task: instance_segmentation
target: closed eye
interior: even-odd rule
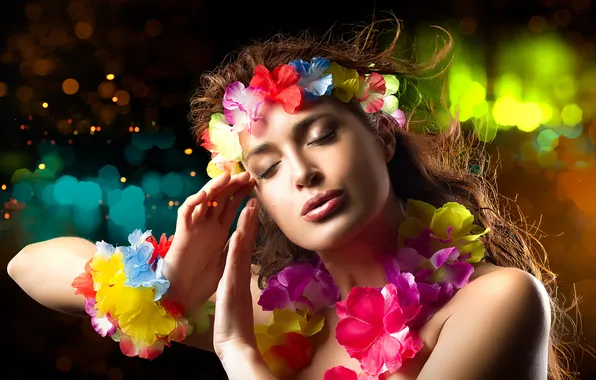
[[[322,145],[333,140],[337,135],[337,129],[333,128],[335,129],[330,130],[322,136],[312,141],[307,144],[309,146],[315,146]],[[259,173],[256,173],[257,178],[261,180],[270,178],[275,172],[281,161],[279,161],[274,164],[265,170]]]

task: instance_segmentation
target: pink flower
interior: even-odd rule
[[[398,265],[403,269],[416,275],[417,280],[428,283],[451,284],[455,289],[459,289],[467,284],[475,268],[470,264],[465,262],[465,258],[456,247],[452,247],[441,249],[430,254],[431,250],[425,249],[420,251],[416,249],[408,247],[404,247],[399,250],[397,256]],[[428,258],[419,252],[428,252]]]
[[[390,116],[391,116],[395,119],[398,124],[399,127],[402,128],[405,126],[406,122],[406,118],[405,114],[402,110],[398,109],[391,113],[390,112]]]
[[[258,93],[255,89],[250,87],[246,88],[243,83],[236,81],[227,86],[222,102],[224,109],[224,114],[227,122],[233,125],[233,132],[241,132],[246,126],[250,133],[252,124],[260,119],[259,114],[261,106],[265,103],[265,98]]]
[[[411,308],[407,307],[402,308],[403,303],[398,296],[398,288],[393,284],[387,284],[381,291],[368,287],[354,287],[345,300],[336,304],[339,321],[336,328],[336,337],[338,341],[346,350],[350,356],[360,361],[362,369],[369,375],[378,376],[386,371],[395,372],[401,367],[404,359],[411,358],[423,347],[423,341],[405,324],[414,317]]]
[[[363,372],[359,374],[352,370],[342,366],[338,366],[330,369],[326,371],[324,375],[323,380],[378,380],[378,376],[371,376]]]
[[[362,75],[359,78],[360,83],[359,90],[354,96],[359,100],[364,111],[368,113],[373,113],[380,110],[383,106],[386,89],[385,78],[380,74],[376,72],[373,72],[366,77]]]
[[[103,317],[97,317],[97,309],[95,308],[96,300],[93,298],[85,298],[85,310],[87,314],[91,317],[91,323],[94,330],[103,337],[112,336],[116,331],[116,327],[107,315]]]
[[[314,268],[310,263],[300,262],[287,267],[279,273],[269,278],[267,286],[261,294],[258,303],[264,310],[268,311],[276,309],[283,309],[287,308],[293,311],[298,310],[310,310],[310,314],[315,314],[331,305],[339,299],[339,291],[330,275],[322,269]]]

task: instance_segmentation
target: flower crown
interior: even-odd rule
[[[227,171],[233,175],[244,171],[240,163],[242,159],[242,149],[240,145],[238,133],[245,128],[251,133],[252,124],[261,119],[260,110],[263,104],[268,101],[274,101],[281,104],[286,112],[293,113],[300,109],[305,100],[312,101],[321,96],[333,95],[343,102],[348,102],[355,98],[367,113],[382,111],[394,117],[401,128],[405,123],[405,115],[398,107],[398,99],[395,95],[399,89],[399,80],[393,75],[384,75],[374,72],[364,75],[321,57],[314,57],[310,63],[298,58],[288,64],[281,64],[270,71],[263,65],[257,65],[248,87],[238,81],[232,83],[227,86],[222,101],[224,112],[212,114],[208,129],[200,136],[204,143],[200,145],[212,153],[206,172],[212,179]]]

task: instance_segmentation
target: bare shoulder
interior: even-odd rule
[[[550,305],[548,293],[540,281],[531,275],[519,269],[498,267],[488,264],[481,264],[469,284],[464,287],[453,297],[449,315],[441,330],[437,344],[421,373],[419,379],[525,379],[546,379],[548,356],[548,346],[550,327]],[[472,362],[461,358],[476,358]],[[444,372],[451,374],[445,378]]]
[[[517,268],[509,267],[501,267],[486,263],[482,263],[476,269],[470,280],[470,283],[461,290],[460,293],[468,293],[470,297],[479,296],[485,297],[492,296],[499,300],[503,298],[507,298],[511,301],[533,301],[530,305],[550,308],[549,296],[544,286],[540,281],[530,274]]]

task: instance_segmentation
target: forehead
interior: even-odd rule
[[[330,101],[323,101],[309,104],[297,112],[292,114],[285,112],[281,104],[274,102],[267,102],[261,109],[260,113],[261,119],[253,124],[251,130],[250,134],[246,128],[239,133],[239,139],[244,153],[246,154],[250,149],[258,144],[265,142],[273,142],[290,136],[291,127],[308,117],[315,114],[321,113],[339,115],[338,105]]]

